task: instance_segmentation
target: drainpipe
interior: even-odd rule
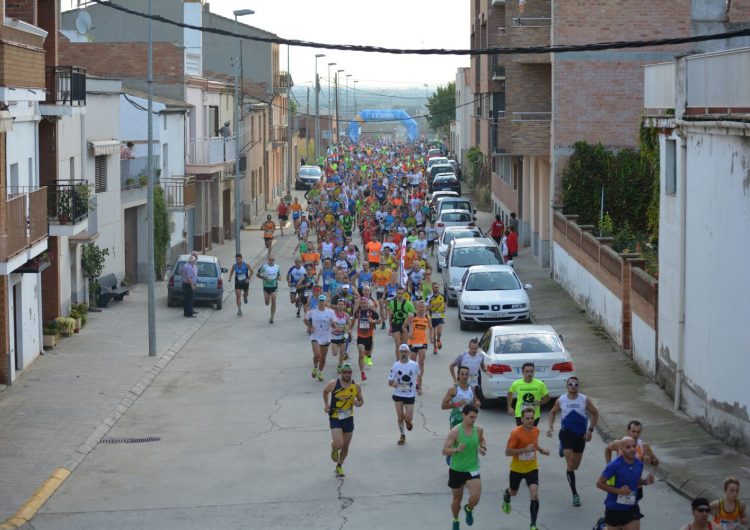
[[[685,164],[687,148],[686,133],[679,126],[676,130],[680,143],[679,157],[680,165],[679,170],[680,174],[678,183],[680,196],[680,226],[681,230],[680,237],[680,259],[679,263],[680,285],[678,300],[678,344],[677,363],[675,375],[674,410],[680,410],[682,394],[682,387],[684,378],[685,348],[686,265],[687,213],[686,169]],[[675,107],[675,115],[676,121],[682,121],[683,115],[687,102],[687,82],[686,61],[685,57],[678,57],[676,63],[676,69],[675,92],[676,96]]]

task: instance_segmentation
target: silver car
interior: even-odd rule
[[[459,226],[446,228],[441,236],[439,237],[437,245],[437,272],[441,272],[446,265],[447,252],[450,242],[455,239],[474,238],[479,238],[483,237],[482,230],[478,227],[468,227]]]
[[[438,235],[441,236],[445,228],[455,226],[475,226],[476,219],[472,212],[465,210],[443,210],[437,217],[435,224],[435,227]]]
[[[488,238],[479,238],[475,239],[455,239],[450,243],[446,260],[446,266],[442,271],[444,295],[447,305],[456,305],[463,277],[468,267],[479,265],[503,265],[503,259],[497,246],[493,240]]]
[[[487,266],[474,266],[469,268],[464,275],[458,295],[458,316],[461,330],[468,330],[472,324],[491,324],[507,322],[528,322],[530,317],[530,303],[526,291],[532,287],[530,284],[522,284],[513,268],[508,265],[491,265]]]
[[[530,361],[535,367],[535,377],[545,383],[551,397],[558,397],[566,393],[566,382],[568,378],[576,375],[574,362],[563,344],[562,339],[550,325],[505,325],[491,327],[484,332],[479,343],[479,349],[486,367],[486,374],[482,375],[481,389],[485,399],[505,398],[513,381],[522,378],[522,365]]]
[[[208,255],[199,255],[196,265],[197,273],[197,285],[194,291],[195,302],[207,302],[214,305],[218,311],[222,308],[223,295],[224,291],[222,273],[226,273],[227,269],[221,267],[217,257]],[[181,275],[181,270],[190,255],[181,255],[169,272],[167,299],[167,305],[171,307],[182,303],[183,293]]]

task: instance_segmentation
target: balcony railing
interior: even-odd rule
[[[226,162],[234,162],[235,158],[235,141],[233,137],[228,138],[218,137],[210,137],[212,138],[193,139],[189,140],[187,160],[189,165],[214,165]]]
[[[86,104],[86,73],[85,69],[71,66],[54,66],[46,68],[46,79],[47,97],[46,102],[52,104],[58,104],[76,106],[82,106]]]
[[[194,177],[186,176],[174,176],[172,177],[161,177],[160,183],[164,191],[165,202],[168,208],[177,209],[185,209],[195,206],[196,194],[196,186]]]
[[[4,234],[0,234],[0,261],[7,261],[17,254],[47,237],[48,232],[47,215],[47,187],[8,187],[5,209],[5,223],[6,229]]]
[[[511,121],[516,122],[523,122],[546,121],[551,121],[551,112],[537,112],[525,111],[523,112],[512,112],[512,116]]]
[[[738,49],[690,56],[686,58],[687,94],[686,106],[695,109],[704,109],[709,113],[747,113],[750,108],[750,95],[747,88],[750,81],[750,48],[740,48]]]
[[[512,20],[513,27],[551,27],[551,17],[514,17]]]
[[[137,157],[132,159],[121,159],[121,190],[128,190],[143,187],[147,185],[148,165],[148,157]],[[160,168],[160,156],[154,154],[153,161],[154,172]]]
[[[63,225],[71,223],[75,224],[88,218],[91,190],[91,186],[87,181],[81,180],[58,180],[53,184],[48,186],[47,197],[47,213],[48,219],[51,224],[59,224]]]
[[[283,71],[278,73],[274,77],[274,84],[273,82],[274,93],[278,94],[281,93],[285,93],[289,87],[290,79],[289,73]]]
[[[272,142],[283,143],[288,141],[288,127],[284,126],[274,126],[272,129]]]

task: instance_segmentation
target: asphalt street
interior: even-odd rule
[[[108,438],[160,437],[159,442],[99,444],[32,520],[38,530],[147,528],[173,529],[212,528],[321,529],[450,528],[448,470],[440,451],[448,426],[448,415],[439,405],[450,384],[448,364],[478,332],[460,332],[454,307],[448,310],[443,350],[437,355],[427,354],[424,395],[418,398],[415,425],[404,446],[396,446],[398,434],[387,375],[394,358],[393,342],[384,329],[376,331],[374,363],[363,386],[365,405],[356,411],[354,439],[345,466],[346,478],[336,479],[330,453],[330,436],[322,399],[322,383],[310,378],[312,354],[302,322],[296,318],[285,288],[280,289],[275,325],[268,324],[268,309],[263,305],[260,282],[253,280],[249,305],[243,307],[244,317],[235,316],[233,295],[221,311],[204,308],[211,315],[169,365],[111,430]],[[552,451],[552,456],[540,458],[540,529],[589,529],[603,512],[604,494],[594,484],[604,465],[602,440],[597,436],[588,446],[577,479],[583,506],[573,508],[562,459],[557,456],[557,439],[541,438],[541,444]],[[528,493],[521,489],[508,516],[500,511],[500,493],[507,485],[509,458],[504,456],[504,447],[514,423],[503,408],[480,411],[478,422],[486,428],[488,452],[481,462],[483,493],[472,528],[528,528]],[[660,481],[645,490],[642,529],[678,528],[690,514],[685,500]],[[294,238],[286,235],[274,249],[283,271],[290,267]],[[335,362],[328,361],[326,380],[335,378]],[[260,244],[259,233],[253,233],[254,244]]]

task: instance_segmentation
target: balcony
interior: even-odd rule
[[[750,81],[750,48],[740,48],[732,50],[695,55],[686,57],[686,91],[687,97],[685,115],[709,115],[750,114],[750,95],[747,88]]]
[[[274,126],[272,129],[272,142],[277,143],[284,143],[288,142],[288,127],[284,126]]]
[[[71,66],[53,66],[46,68],[46,99],[42,106],[42,115],[73,115],[73,108],[86,107],[86,74],[85,69]]]
[[[20,87],[45,89],[44,67],[45,63],[45,53],[43,47],[47,32],[33,25],[20,21],[6,18],[4,24],[0,19],[0,87]],[[12,99],[3,97],[3,99]]]
[[[279,94],[286,93],[290,87],[291,78],[290,73],[281,71],[274,76],[273,89],[274,94]]]
[[[121,159],[120,175],[121,181],[121,202],[131,206],[145,203],[147,199],[147,193],[148,157],[136,157],[132,159]],[[155,172],[158,172],[160,167],[160,156],[154,154],[153,159],[153,167]]]
[[[675,105],[675,62],[664,63],[648,65],[644,66],[644,108],[649,110],[646,114],[661,114],[668,109],[674,109]]]
[[[226,170],[230,170],[235,161],[235,142],[234,137],[227,138],[219,137],[209,137],[211,138],[191,139],[188,144],[187,162],[185,169],[186,173],[203,175],[217,173]]]
[[[5,224],[5,233],[0,235],[0,275],[7,275],[28,261],[39,255],[47,249],[47,236],[48,232],[47,215],[47,187],[8,187],[4,206]]]
[[[183,210],[195,207],[196,199],[196,181],[194,177],[188,176],[175,176],[171,177],[163,177],[159,180],[164,193],[165,201],[168,208],[174,210]]]
[[[49,225],[49,236],[61,236],[72,237],[86,230],[88,225],[89,205],[92,191],[91,186],[86,180],[59,180],[52,184],[47,186],[47,214]]]
[[[544,16],[526,17],[521,16],[517,17],[513,17],[510,29],[511,41],[511,46],[521,48],[534,48],[549,47],[551,40],[551,28],[552,20],[550,16]],[[511,57],[512,61],[522,63],[551,63],[549,52],[534,54],[513,54]]]
[[[517,155],[549,156],[551,128],[551,112],[540,111],[511,112],[511,130],[512,154]]]

